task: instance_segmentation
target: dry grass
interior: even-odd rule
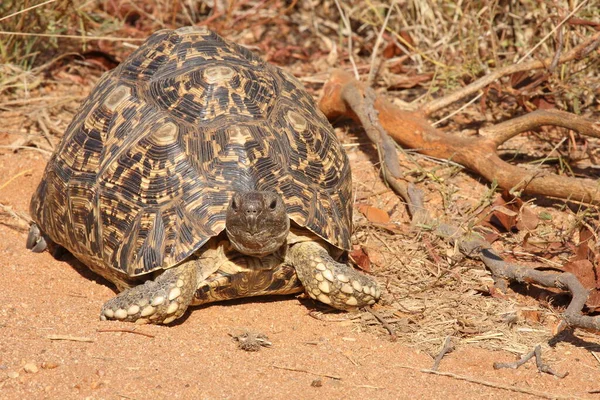
[[[13,36],[0,33],[0,108],[5,122],[0,137],[12,150],[32,147],[51,152],[80,102],[106,67],[102,61],[105,54],[121,61],[137,44],[123,39],[142,38],[154,30],[202,23],[249,47],[298,76],[316,96],[332,66],[353,70],[363,79],[372,79],[375,89],[388,91],[399,103],[414,106],[469,83],[494,68],[529,57],[552,57],[559,47],[565,53],[594,27],[571,21],[552,33],[576,5],[583,5],[576,18],[599,23],[600,11],[594,1],[562,2],[539,1],[503,2],[487,0],[464,2],[402,0],[391,2],[327,0],[172,1],[144,0],[67,1],[58,0],[2,20],[3,31],[50,35],[46,36]],[[461,258],[457,251],[429,234],[426,227],[414,232],[400,200],[384,186],[378,174],[377,155],[360,131],[351,133],[347,127],[338,130],[354,166],[356,201],[387,210],[398,229],[380,229],[357,212],[355,242],[370,254],[374,273],[387,289],[382,313],[403,341],[434,353],[448,334],[460,338],[460,342],[521,353],[551,337],[556,324],[560,298],[547,293],[542,304],[523,286],[503,297],[494,292],[488,271],[474,261]],[[545,101],[552,101],[558,108],[598,118],[600,114],[600,57],[597,53],[588,59],[561,67],[544,76],[540,84],[530,85],[540,76],[502,81],[489,89],[482,98],[440,124],[463,135],[470,135],[475,128],[529,111]],[[428,193],[427,203],[434,215],[469,228],[484,220],[496,195],[495,188],[464,172],[460,167],[408,152],[401,155],[404,172]],[[587,223],[598,233],[598,214],[596,209],[571,209],[561,202],[530,198],[535,214],[544,216],[535,231],[503,233],[494,246],[521,263],[561,265],[573,255],[569,251],[535,252],[523,247],[523,236],[527,233],[529,242],[552,243],[577,242],[577,229]],[[562,142],[564,135],[546,131],[513,139],[505,147],[505,155],[533,163],[540,160],[565,173],[593,174],[600,152],[599,142],[575,137]],[[3,1],[0,7],[0,19],[41,2]],[[364,322],[384,334],[383,329],[366,313]],[[72,51],[89,55],[73,58]]]

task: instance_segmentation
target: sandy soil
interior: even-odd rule
[[[201,399],[224,398],[238,399],[265,398],[364,398],[383,399],[406,398],[498,398],[502,396],[529,398],[534,396],[499,388],[547,393],[545,397],[596,398],[591,392],[600,389],[599,363],[589,350],[600,351],[594,344],[561,342],[544,355],[556,370],[570,372],[564,380],[538,373],[532,362],[517,370],[493,370],[493,361],[514,361],[514,354],[493,352],[471,347],[463,347],[443,358],[440,370],[498,386],[492,387],[447,376],[436,376],[419,371],[432,367],[432,357],[400,342],[391,342],[387,336],[370,334],[353,321],[328,322],[310,317],[311,303],[301,299],[286,297],[234,302],[193,309],[180,323],[173,326],[143,326],[98,320],[99,308],[115,293],[106,283],[88,273],[72,260],[56,260],[49,254],[32,254],[25,250],[26,231],[13,220],[3,217],[0,233],[0,399],[105,399],[190,398]],[[31,151],[16,154],[5,152],[0,155],[0,203],[26,214],[30,197],[41,176],[47,156]],[[245,330],[267,334],[273,346],[257,352],[242,352],[230,335]],[[9,138],[0,136],[0,144],[6,144]],[[60,336],[71,340],[52,340]]]

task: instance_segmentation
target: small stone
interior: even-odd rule
[[[31,373],[33,374],[38,372],[39,370],[36,364],[32,363],[26,363],[23,368],[26,373]]]
[[[41,367],[43,369],[54,369],[58,367],[60,365],[54,362],[42,362]]]
[[[19,377],[19,373],[15,371],[9,371],[7,374],[8,377],[12,379],[15,379]]]
[[[95,381],[91,383],[90,386],[91,389],[94,390],[98,389],[103,386],[103,383],[99,381]]]
[[[321,387],[323,386],[323,382],[321,378],[317,378],[311,382],[311,386],[314,387]]]

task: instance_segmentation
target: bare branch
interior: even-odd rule
[[[522,130],[527,127],[532,128],[536,119],[578,130],[580,134],[598,137],[598,124],[582,119],[578,121],[576,115],[564,119],[564,114],[540,111],[529,117],[523,117],[515,123],[504,123],[504,129],[509,129],[509,133],[503,133],[502,129],[487,128],[487,133],[491,132],[497,137],[462,137],[441,131],[431,126],[421,113],[402,110],[381,96],[377,96],[373,103],[378,116],[378,121],[362,116],[366,111],[357,111],[356,105],[369,100],[369,89],[343,71],[335,70],[325,86],[319,105],[321,109],[330,120],[345,115],[365,125],[367,131],[378,131],[377,127],[371,127],[364,121],[371,120],[370,124],[377,122],[391,137],[403,146],[416,149],[423,154],[456,162],[470,169],[490,181],[494,181],[501,187],[510,191],[522,191],[529,194],[555,197],[585,203],[600,204],[600,183],[595,180],[554,175],[545,171],[524,169],[510,164],[501,159],[496,152],[497,145],[508,138],[514,136],[514,130]],[[382,138],[374,142],[379,144]],[[356,100],[357,96],[364,100]]]
[[[534,60],[522,63],[510,65],[497,69],[489,74],[484,76],[461,89],[446,96],[432,101],[428,103],[421,108],[423,115],[427,116],[481,90],[495,81],[505,76],[519,72],[530,71],[544,68],[548,68],[552,64],[553,60],[549,58],[542,60]],[[560,57],[557,64],[560,64],[582,58],[586,56],[600,45],[600,32],[598,32],[586,40]]]

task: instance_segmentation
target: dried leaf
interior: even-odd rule
[[[358,205],[358,209],[370,222],[377,223],[388,223],[390,220],[388,213],[378,208],[363,204]]]
[[[491,224],[498,226],[498,225],[506,231],[509,232],[515,229],[517,212],[510,210],[506,207],[499,204],[492,207],[492,211],[489,217],[489,220]],[[498,199],[493,203],[499,202],[503,202],[503,199]]]
[[[354,246],[353,250],[349,254],[350,260],[363,271],[370,272],[371,270],[371,263],[368,255],[361,246]]]
[[[392,234],[401,234],[405,232],[406,231],[401,228],[401,226],[395,223],[391,222],[387,223],[372,223],[372,226],[375,227],[385,230]]]
[[[388,89],[405,89],[412,88],[424,82],[429,82],[433,78],[433,74],[418,74],[414,75],[393,75],[389,78]]]
[[[504,206],[498,205],[493,207],[492,206],[492,211],[497,212],[499,212],[510,217],[515,217],[519,214],[516,212],[511,210]]]
[[[484,239],[490,244],[495,242],[500,236],[498,233],[490,232],[486,232],[488,233],[483,234]]]
[[[540,323],[541,319],[541,315],[540,311],[536,310],[520,310],[519,313],[520,317],[528,321],[536,323]]]
[[[534,97],[531,101],[538,109],[546,110],[547,109],[556,109],[556,107],[551,98],[541,97],[543,96],[536,96],[538,97]]]
[[[532,231],[536,229],[539,223],[539,218],[535,212],[530,208],[526,206],[523,206],[520,211],[517,223],[517,229],[521,230],[525,230]]]
[[[392,58],[393,57],[398,56],[402,54],[402,50],[393,42],[395,41],[388,41],[388,43],[387,44],[383,50],[382,54],[383,58],[388,59]]]
[[[585,259],[581,260],[570,261],[563,266],[564,271],[573,273],[579,280],[584,287],[588,289],[593,289],[597,287],[596,276],[593,264],[589,260]]]
[[[600,290],[598,289],[594,289],[592,290],[591,290],[588,298],[586,302],[586,306],[590,309],[591,312],[594,312],[600,310]]]
[[[591,231],[588,227],[584,225],[580,228],[579,233],[579,239],[581,243],[586,242],[592,241],[595,239],[594,232]]]

